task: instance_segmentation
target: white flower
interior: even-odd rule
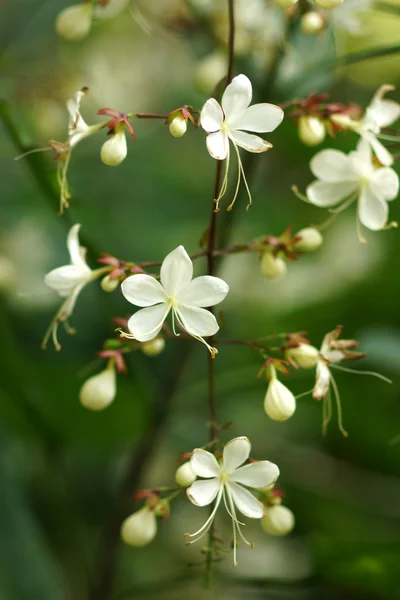
[[[218,331],[219,327],[214,315],[204,308],[213,306],[221,302],[227,295],[229,287],[222,279],[211,276],[202,276],[193,279],[193,263],[183,247],[180,246],[167,255],[162,264],[160,272],[160,283],[152,276],[145,274],[139,274],[128,277],[122,284],[122,293],[128,301],[137,306],[144,307],[133,315],[128,322],[128,328],[132,335],[122,334],[142,342],[153,339],[159,333],[166,318],[171,310],[174,333],[176,334],[174,321],[175,317],[178,322],[190,335],[204,343],[214,356],[217,350],[206,343],[202,336],[212,336]]]
[[[108,407],[114,400],[116,396],[116,377],[115,364],[113,360],[110,360],[106,368],[101,372],[87,379],[80,390],[80,403],[86,408],[93,411],[99,411]]]
[[[55,25],[57,33],[62,37],[68,40],[73,41],[80,40],[87,36],[91,28],[92,23],[93,7],[91,2],[83,2],[83,3],[70,6],[64,9],[58,14]]]
[[[229,515],[232,519],[234,542],[233,546],[234,556],[234,565],[236,566],[236,555],[237,531],[246,544],[253,546],[243,537],[240,527],[244,523],[240,523],[236,515],[236,508],[245,516],[255,519],[261,519],[264,514],[264,505],[245,488],[264,488],[274,483],[279,475],[279,470],[276,465],[268,461],[259,461],[240,467],[249,457],[251,448],[250,441],[245,437],[236,437],[224,446],[222,461],[220,465],[214,455],[202,449],[195,449],[192,454],[191,465],[195,474],[205,479],[195,481],[187,490],[187,494],[192,503],[201,507],[209,505],[215,500],[215,505],[210,516],[199,530],[192,534],[186,534],[186,538],[195,538],[187,543],[194,543],[203,537],[211,526],[222,499]]]
[[[57,328],[62,321],[68,333],[75,333],[69,326],[67,320],[72,313],[76,303],[79,294],[85,285],[107,271],[109,268],[103,268],[92,271],[88,266],[85,260],[85,249],[80,246],[78,234],[80,228],[80,224],[76,224],[69,230],[67,241],[67,245],[70,257],[70,264],[55,269],[51,271],[46,275],[44,280],[46,285],[54,290],[62,297],[66,299],[52,321],[45,335],[42,345],[44,349],[51,334],[57,351],[61,348],[57,338]]]
[[[254,153],[261,153],[271,148],[272,144],[247,131],[260,133],[274,131],[282,121],[284,114],[281,108],[272,104],[264,103],[250,106],[252,98],[252,86],[250,80],[242,74],[235,77],[226,88],[222,97],[221,106],[214,98],[210,98],[203,107],[200,117],[200,123],[204,130],[209,134],[206,141],[208,150],[211,156],[218,160],[227,160],[225,174],[219,195],[215,200],[217,211],[219,201],[226,191],[228,178],[230,151],[229,146],[229,140],[231,141],[238,157],[239,167],[238,181],[234,198],[227,209],[231,209],[236,199],[242,174],[249,197],[249,206],[252,202],[240,157],[238,147]]]
[[[399,178],[393,169],[387,167],[377,168],[374,164],[370,147],[366,141],[360,140],[356,151],[347,155],[339,151],[331,149],[323,150],[313,157],[310,164],[311,171],[319,179],[308,186],[306,194],[309,201],[319,207],[331,207],[343,202],[336,212],[345,208],[351,203],[358,198],[358,220],[367,228],[373,230],[380,230],[387,227],[388,213],[388,207],[387,202],[396,198],[399,190]]]
[[[287,507],[280,505],[268,507],[265,516],[262,518],[261,523],[262,527],[266,533],[276,536],[282,536],[286,535],[292,531],[295,524],[295,520],[293,512]]]
[[[272,420],[279,421],[284,421],[290,418],[294,414],[296,407],[296,401],[294,396],[288,388],[277,379],[276,370],[271,364],[268,369],[270,380],[264,402],[264,409],[266,413]]]
[[[146,506],[132,514],[122,523],[121,530],[121,536],[123,541],[127,544],[136,547],[141,547],[150,543],[155,538],[157,531],[157,522],[155,514],[153,510]]]

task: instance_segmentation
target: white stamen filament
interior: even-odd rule
[[[179,323],[193,338],[203,343],[207,347],[211,354],[213,359],[218,352],[218,350],[214,347],[210,346],[204,339],[204,338],[192,332],[191,328],[188,326],[184,319],[182,315],[178,310],[174,309],[175,313],[175,315]]]
[[[224,486],[225,485],[221,484],[215,503],[214,509],[212,511],[210,515],[204,524],[199,530],[192,534],[185,534],[185,538],[191,538],[195,537],[197,538],[187,542],[187,544],[191,544],[196,542],[203,538],[208,531],[211,526],[220,503],[223,493]]]
[[[346,430],[344,429],[342,419],[342,410],[340,396],[337,384],[332,374],[331,375],[331,380],[337,406],[338,418],[338,425],[341,432],[345,438],[349,436]]]
[[[379,373],[371,371],[358,370],[352,369],[334,364],[331,364],[330,367],[333,368],[346,372],[354,374],[363,375],[370,375],[378,378],[386,382],[390,384],[394,383],[388,378],[384,376]]]

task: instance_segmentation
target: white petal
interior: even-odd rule
[[[137,274],[129,277],[122,282],[121,289],[124,296],[128,301],[137,306],[142,307],[148,307],[158,303],[167,301],[167,296],[161,284],[152,276],[144,274]]]
[[[371,188],[374,192],[377,195],[388,201],[396,198],[399,192],[399,178],[396,172],[392,169],[387,167],[376,170],[371,179],[370,184]]]
[[[79,230],[81,226],[80,224],[75,224],[69,231],[67,239],[67,245],[70,256],[71,263],[74,265],[88,268],[85,260],[84,260],[79,242]]]
[[[317,206],[324,207],[328,207],[333,206],[346,198],[358,188],[357,183],[352,182],[331,183],[317,180],[309,185],[306,190],[306,195],[310,202]]]
[[[249,487],[258,488],[266,487],[274,483],[277,479],[279,475],[279,468],[274,463],[267,461],[259,461],[236,469],[230,476],[229,480],[245,485]]]
[[[263,517],[264,513],[264,507],[261,502],[254,497],[250,492],[238,484],[232,482],[227,485],[236,506],[242,514],[250,518],[259,519]]]
[[[230,120],[229,125],[230,129],[235,129],[261,133],[264,132],[272,132],[279,126],[283,119],[284,113],[281,108],[272,104],[264,103],[254,105],[247,108],[242,115],[238,117],[235,121]]]
[[[189,256],[183,246],[179,246],[167,255],[162,264],[160,272],[160,276],[161,282],[166,292],[169,297],[174,297],[189,284],[193,276],[193,264]]]
[[[219,329],[219,327],[215,317],[211,312],[203,308],[202,308],[180,304],[176,306],[176,311],[183,326],[189,334],[196,336],[205,337],[214,335]]]
[[[250,80],[244,75],[242,74],[235,77],[232,81],[226,88],[222,97],[222,107],[224,111],[227,123],[234,122],[245,110],[251,104],[252,94],[252,86]]]
[[[223,452],[223,469],[224,473],[231,473],[248,459],[251,449],[251,444],[247,437],[238,437],[233,439],[225,445]]]
[[[206,139],[207,148],[210,155],[215,159],[220,160],[224,160],[227,156],[229,149],[229,144],[227,135],[222,131],[217,131],[219,132],[209,134]]]
[[[170,309],[171,306],[164,304],[144,308],[135,313],[128,321],[128,329],[138,341],[143,342],[153,339],[159,332]]]
[[[337,182],[350,181],[354,180],[354,174],[348,156],[342,152],[331,149],[326,149],[316,154],[312,159],[310,163],[310,168],[314,176],[323,181],[330,182]]]
[[[219,104],[214,98],[210,98],[204,105],[201,112],[200,117],[200,123],[203,129],[209,133],[219,131],[223,122],[223,118],[224,118],[221,106]]]
[[[390,166],[394,163],[394,159],[390,152],[383,145],[373,134],[369,133],[364,134],[364,138],[370,143],[373,150],[380,163],[384,166]]]
[[[180,304],[184,304],[199,307],[208,307],[213,306],[223,301],[229,290],[228,284],[220,278],[206,275],[193,279],[188,286],[178,295],[177,300]]]
[[[85,283],[90,279],[91,271],[86,266],[84,269],[73,265],[67,265],[55,269],[46,274],[44,280],[47,286],[57,291],[60,296],[64,297],[68,296],[75,287],[80,284]]]
[[[229,132],[229,138],[237,145],[246,150],[250,152],[257,153],[261,153],[266,151],[272,148],[272,144],[268,141],[264,140],[258,136],[244,132],[235,130]]]
[[[395,89],[393,85],[384,84],[378,89],[373,98],[368,109],[372,114],[375,121],[380,128],[389,126],[397,120],[400,116],[400,106],[396,101],[384,99],[384,95],[388,92],[392,91]]]
[[[192,503],[198,506],[206,506],[210,504],[216,497],[221,485],[218,479],[210,479],[212,480],[195,481],[186,491],[188,496]]]
[[[366,185],[363,189],[360,196],[358,208],[358,214],[362,224],[369,229],[374,230],[380,230],[385,226],[388,216],[388,207],[386,201],[375,194],[370,185]]]
[[[196,474],[198,476],[206,478],[215,477],[220,474],[220,467],[214,455],[209,452],[205,450],[200,448],[193,451],[190,463],[193,470]]]
[[[319,361],[317,366],[316,373],[316,382],[313,391],[312,395],[314,399],[319,400],[323,398],[329,390],[330,378],[331,377],[329,368],[323,361]]]

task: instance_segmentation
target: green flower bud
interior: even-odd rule
[[[105,409],[112,403],[116,396],[116,376],[114,362],[110,361],[106,369],[100,373],[89,378],[83,385],[80,391],[80,403],[86,408],[93,411],[99,411]]]
[[[140,347],[141,351],[146,355],[150,357],[154,357],[160,354],[164,350],[165,346],[165,341],[162,337],[157,337],[153,339],[142,343],[141,342]]]
[[[146,505],[143,508],[129,516],[122,524],[121,529],[121,538],[128,545],[136,547],[141,547],[150,543],[156,535],[157,531],[157,524],[156,517],[153,510],[150,510]]]
[[[172,136],[176,138],[180,138],[181,137],[186,133],[187,129],[187,122],[185,118],[180,114],[179,114],[172,120],[169,126],[169,130]]]
[[[300,238],[293,246],[295,250],[304,251],[302,252],[313,251],[319,249],[323,242],[323,238],[321,234],[317,229],[312,227],[308,227],[301,230],[294,235]]]
[[[262,527],[266,533],[276,536],[282,536],[286,535],[292,531],[295,524],[295,520],[293,512],[288,508],[281,505],[273,506],[267,508],[266,515],[262,518],[261,523]]]
[[[320,118],[313,116],[302,116],[299,120],[298,126],[299,136],[303,143],[309,146],[314,146],[322,143],[325,137],[326,133],[325,127],[323,123]]]
[[[120,284],[120,282],[118,278],[110,278],[109,274],[102,279],[100,284],[103,291],[108,292],[113,292]]]
[[[302,15],[300,22],[300,27],[302,32],[306,35],[316,35],[324,29],[325,25],[325,20],[322,14],[316,11],[311,11]]]
[[[175,479],[178,485],[185,488],[189,487],[196,479],[196,475],[191,466],[190,462],[187,462],[179,466],[175,474]]]
[[[278,279],[284,276],[287,271],[287,267],[285,261],[280,257],[275,256],[270,252],[265,252],[261,259],[260,266],[261,272],[266,278],[271,279]]]

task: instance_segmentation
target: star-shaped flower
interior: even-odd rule
[[[311,171],[318,179],[308,186],[306,194],[309,201],[319,207],[330,207],[343,203],[335,212],[339,212],[358,198],[358,220],[367,228],[373,230],[379,230],[387,228],[388,212],[387,202],[396,198],[399,190],[399,178],[395,171],[388,167],[375,167],[370,146],[365,140],[360,140],[356,151],[347,155],[342,152],[332,149],[323,150],[313,157],[310,164]]]
[[[212,524],[222,499],[229,515],[232,519],[234,542],[233,546],[234,556],[234,565],[236,566],[236,554],[237,532],[246,544],[252,546],[244,537],[240,528],[241,524],[236,515],[236,508],[245,516],[255,519],[262,519],[265,510],[263,504],[250,493],[247,488],[263,488],[269,486],[275,482],[279,475],[279,469],[275,464],[268,461],[261,461],[241,466],[250,457],[251,445],[247,437],[237,437],[228,442],[224,448],[221,465],[217,460],[214,455],[203,449],[194,449],[191,459],[191,467],[196,475],[205,479],[195,481],[187,490],[187,494],[192,503],[201,507],[209,505],[215,500],[215,504],[211,514],[202,527],[196,532],[192,534],[186,534],[187,539],[194,538],[187,543],[193,543],[204,537]]]
[[[256,135],[246,132],[273,132],[283,120],[284,113],[282,109],[272,104],[262,103],[250,106],[252,98],[252,85],[250,81],[244,74],[235,77],[226,88],[222,97],[221,106],[214,98],[210,98],[203,107],[200,117],[200,123],[204,130],[209,134],[206,141],[208,150],[211,156],[218,160],[227,160],[224,179],[218,196],[215,200],[217,211],[219,202],[226,191],[227,187],[230,155],[229,140],[231,141],[236,152],[239,166],[238,179],[234,198],[227,209],[231,209],[236,199],[242,175],[249,197],[249,207],[252,201],[240,157],[238,146],[252,153],[260,153],[272,148],[272,144]]]
[[[216,349],[208,345],[203,338],[214,335],[219,329],[215,316],[205,308],[219,304],[225,298],[229,290],[228,285],[222,279],[211,276],[202,276],[193,279],[193,263],[182,245],[167,255],[162,264],[160,274],[160,282],[150,275],[144,274],[138,274],[128,277],[122,284],[122,293],[128,301],[137,306],[144,307],[133,315],[128,322],[128,328],[131,334],[121,334],[143,342],[153,339],[159,333],[168,314],[172,310],[173,327],[175,333],[175,318],[181,327],[187,331],[190,335],[204,343],[214,356]]]

